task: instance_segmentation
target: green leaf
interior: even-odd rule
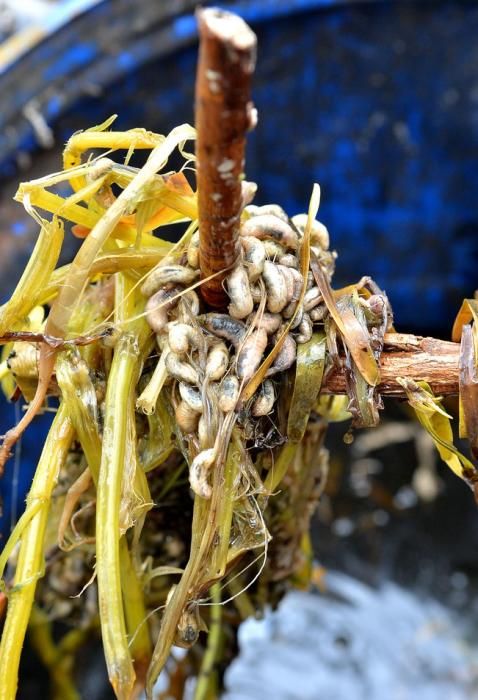
[[[317,401],[321,386],[325,364],[326,350],[325,334],[321,331],[313,334],[312,338],[306,343],[298,345],[295,382],[289,414],[287,431],[289,439],[295,442],[301,441],[306,429],[310,413]]]

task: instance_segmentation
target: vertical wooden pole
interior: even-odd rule
[[[257,40],[255,35],[245,22],[236,15],[214,8],[197,11],[200,41],[195,100],[195,116],[197,132],[197,175],[200,243],[200,266],[202,278],[217,275],[201,285],[201,293],[208,306],[221,309],[227,305],[227,296],[223,288],[223,282],[227,269],[234,265],[239,253],[239,226],[242,207],[241,182],[244,170],[246,134],[255,124],[255,112],[250,97],[251,82],[255,66]]]

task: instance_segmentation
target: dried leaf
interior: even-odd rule
[[[168,176],[164,176],[164,183],[168,190],[187,197],[195,194],[183,172],[174,172]]]
[[[452,331],[452,340],[455,342],[459,342],[461,337],[463,326],[473,321],[474,323],[474,327],[475,345],[478,345],[477,339],[478,329],[478,300],[474,299],[464,300],[455,320]]]
[[[353,427],[372,427],[377,425],[379,421],[379,409],[383,408],[381,397],[373,386],[368,383],[361,373],[347,346],[345,346],[345,374],[347,393],[350,398],[349,409],[353,418]],[[363,330],[364,334],[369,336],[366,313],[360,303],[357,291],[338,301],[337,306],[340,313],[351,311]],[[383,345],[383,333],[385,329],[386,321],[386,316],[385,321],[379,334],[374,335],[374,355],[378,361]]]
[[[455,474],[469,484],[477,480],[478,475],[472,462],[459,452],[453,444],[453,435],[449,416],[441,404],[440,399],[434,396],[429,385],[425,381],[416,382],[410,379],[402,378],[397,378],[397,382],[404,388],[410,405],[414,410],[419,421],[432,438],[441,457]]]
[[[312,255],[310,262],[310,266],[317,284],[322,294],[325,303],[329,312],[336,324],[363,378],[372,386],[376,386],[380,380],[379,367],[372,350],[367,332],[362,327],[351,309],[339,310],[329,283],[317,259]]]

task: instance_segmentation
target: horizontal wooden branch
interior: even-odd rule
[[[397,377],[401,377],[428,382],[435,394],[440,396],[455,395],[459,394],[459,364],[460,344],[428,337],[422,337],[409,334],[391,333],[385,336],[385,346],[380,360],[381,380],[378,389],[383,396],[405,397],[404,390],[396,381]],[[327,376],[323,389],[325,393],[346,394],[344,372],[334,368]]]

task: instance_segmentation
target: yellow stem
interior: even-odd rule
[[[168,254],[172,246],[169,242],[154,239],[162,244],[154,248],[143,248],[139,251],[128,248],[101,254],[95,259],[90,271],[90,279],[101,274],[112,274],[123,270],[127,271],[136,270],[147,270],[152,268]],[[70,265],[65,265],[54,271],[45,287],[41,290],[37,304],[43,304],[48,303],[57,295],[69,272]]]
[[[51,223],[45,221],[27,265],[17,285],[8,302],[0,308],[0,336],[11,330],[17,330],[21,323],[25,323],[25,319],[36,304],[39,296],[54,269],[59,257],[63,241],[63,224],[55,217]]]
[[[220,588],[220,584],[217,583],[212,586],[211,591],[212,602],[207,645],[203,658],[194,696],[194,700],[206,700],[216,697],[217,687],[217,679],[214,673],[214,667],[217,662],[220,651],[221,635],[221,623],[222,613]]]
[[[150,332],[144,319],[128,323],[129,318],[134,317],[138,302],[137,295],[132,294],[131,281],[119,274],[116,279],[116,323],[127,329],[117,342],[108,380],[105,404],[105,416],[102,454],[97,492],[96,531],[96,565],[102,637],[109,676],[117,697],[122,700],[129,700],[135,683],[136,676],[127,637],[127,628],[121,582],[120,512],[123,474],[125,469],[125,460],[129,450],[127,437],[132,434],[128,427],[128,416],[133,406],[131,398],[141,365],[142,351]]]
[[[129,700],[135,681],[135,674],[127,638],[125,616],[120,577],[120,531],[119,514],[121,498],[122,474],[124,467],[129,395],[133,388],[138,348],[134,336],[124,335],[118,340],[110,372],[105,404],[105,419],[102,455],[97,494],[96,529],[96,547],[99,605],[103,643],[109,677],[118,699]]]
[[[54,643],[51,626],[51,622],[46,614],[34,605],[29,625],[29,637],[32,645],[44,665],[49,671],[51,682],[52,700],[81,700],[80,696],[75,687],[72,676],[74,661],[74,655],[79,646],[84,642],[88,633],[87,629],[73,630],[68,634],[70,638],[66,639],[67,635],[62,639],[58,645]],[[68,645],[68,649],[63,648]]]
[[[30,491],[27,498],[27,509],[36,508],[40,500],[41,506],[24,529],[13,586],[8,596],[8,609],[0,647],[0,700],[14,700],[16,693],[19,662],[23,643],[32,606],[37,580],[43,575],[43,551],[45,532],[51,496],[61,466],[65,460],[74,435],[74,430],[66,406],[62,403],[56,415],[45,443]]]
[[[147,616],[142,587],[135,570],[128,547],[125,536],[120,539],[120,561],[125,609],[126,623],[130,647],[137,675],[141,679],[143,687],[148,665],[151,658],[152,648],[148,625],[145,621]]]

